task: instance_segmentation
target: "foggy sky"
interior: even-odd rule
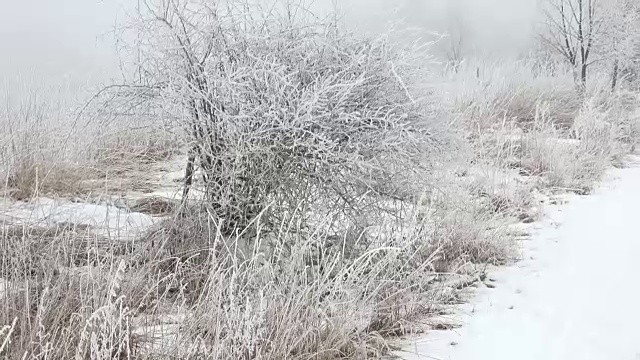
[[[62,94],[74,94],[77,90],[108,82],[119,75],[118,58],[115,52],[114,37],[108,35],[118,20],[124,18],[126,9],[135,6],[136,0],[5,0],[0,15],[0,80],[5,92],[0,95],[11,94],[15,97],[31,88],[51,88]],[[500,56],[514,53],[527,48],[532,37],[532,27],[535,21],[536,0],[315,0],[314,7],[327,9],[334,1],[346,14],[345,20],[363,31],[374,33],[384,31],[386,23],[401,20],[412,26],[443,32],[450,31],[462,33],[465,45],[478,51]]]
[[[117,17],[124,15],[119,9],[123,3],[130,0],[23,0],[13,1],[5,0],[0,15],[0,85],[3,91],[0,96],[18,97],[36,89],[74,94],[80,88],[105,82],[118,74],[118,59],[115,53],[114,38],[108,34],[114,27]]]

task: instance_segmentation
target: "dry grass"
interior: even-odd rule
[[[157,184],[149,184],[146,178],[152,165],[167,160],[181,150],[181,144],[168,126],[160,121],[151,122],[125,117],[118,122],[112,119],[119,109],[112,108],[110,113],[102,111],[107,101],[89,103],[83,112],[67,113],[60,109],[73,107],[69,104],[55,104],[56,99],[34,93],[15,102],[9,102],[0,112],[0,126],[7,130],[0,134],[0,178],[2,182],[2,193],[18,200],[26,200],[39,196],[64,197],[83,196],[94,193],[129,191],[133,188],[144,189]]]
[[[151,197],[146,197],[135,201],[129,208],[132,212],[138,212],[158,216],[176,214],[179,208],[179,204],[175,201],[160,197],[155,196]]]
[[[521,134],[505,142],[506,151],[511,154],[511,165],[518,168],[527,175],[541,177],[545,187],[557,190],[565,190],[587,193],[608,167],[619,162],[630,149],[634,140],[628,135],[634,132],[629,127],[638,120],[629,118],[629,112],[619,110],[617,103],[618,99],[612,98],[606,104],[595,105],[593,100],[587,100],[569,128],[562,130],[557,129],[541,118],[536,132]]]
[[[180,152],[180,147],[175,137],[166,132],[149,128],[141,132],[133,132],[109,134],[96,137],[91,141],[85,138],[80,142],[73,136],[74,128],[70,127],[66,129],[23,130],[25,134],[10,138],[10,146],[5,147],[0,157],[0,174],[3,184],[3,193],[16,200],[27,200],[40,196],[74,197],[87,195],[91,193],[119,193],[135,190],[145,190],[157,186],[149,176],[154,164],[166,161]],[[30,127],[36,124],[41,120],[24,118]]]
[[[609,166],[619,164],[621,159],[637,142],[638,117],[636,111],[638,99],[636,95],[623,90],[612,95],[606,87],[606,79],[595,76],[591,87],[583,94],[575,90],[568,75],[552,76],[537,72],[534,77],[527,63],[522,63],[519,68],[507,67],[503,70],[496,69],[485,79],[470,81],[455,79],[452,87],[457,90],[447,94],[445,103],[467,132],[467,138],[474,144],[476,163],[487,163],[495,167],[519,170],[521,175],[537,180],[536,188],[587,193]]]
[[[113,246],[78,229],[63,227],[39,230],[29,226],[9,228],[4,236],[3,259],[12,260],[2,266],[2,278],[9,284],[4,291],[0,322],[9,324],[17,318],[10,343],[4,353],[8,358],[23,357],[33,359],[78,357],[83,359],[128,358],[265,358],[270,359],[315,357],[320,359],[377,357],[388,349],[387,337],[418,330],[421,319],[452,299],[450,294],[443,292],[445,278],[435,276],[437,271],[448,271],[468,261],[502,263],[508,254],[498,244],[506,238],[498,229],[485,229],[487,219],[477,215],[481,208],[460,216],[458,209],[442,207],[444,199],[440,199],[440,205],[409,221],[404,229],[395,228],[386,232],[373,229],[359,235],[361,243],[354,248],[349,237],[334,239],[317,230],[298,228],[295,222],[283,223],[280,232],[274,236],[267,234],[224,236],[214,218],[199,211],[187,212],[165,222],[135,245]],[[159,327],[133,327],[145,316],[165,317],[172,313],[185,314],[178,334],[167,336],[155,345],[152,337]],[[174,326],[160,321],[160,327],[171,332]]]
[[[559,76],[553,76],[538,70],[534,70],[535,66],[532,61],[522,61],[510,63],[469,64],[465,71],[459,72],[452,77],[444,87],[447,91],[444,99],[448,110],[470,129],[475,137],[485,132],[499,130],[506,126],[515,126],[526,131],[530,130],[536,125],[538,117],[543,116],[557,128],[565,129],[571,126],[582,105],[582,97],[575,90],[571,77],[564,73]],[[470,72],[481,66],[484,67],[479,78]]]
[[[99,352],[92,358],[105,358],[104,354],[118,352],[121,344],[129,341],[127,325],[123,319],[131,315],[121,302],[125,299],[119,296],[122,269],[114,259],[127,253],[125,244],[117,244],[91,234],[88,230],[68,223],[49,228],[27,226],[4,226],[2,233],[2,267],[0,275],[3,281],[1,323],[14,323],[12,337],[6,345],[2,354],[6,358],[29,358],[34,359],[57,358],[73,358],[74,353],[81,353],[80,358],[85,358],[84,353]]]
[[[91,178],[91,171],[68,164],[45,162],[38,163],[26,160],[15,163],[6,178],[4,183],[5,193],[12,198],[18,200],[28,200],[41,195],[49,195],[54,194],[62,196],[68,196],[77,194],[83,192],[82,181],[87,178]]]
[[[182,147],[177,135],[168,130],[148,127],[133,129],[127,129],[107,134],[99,137],[94,145],[95,149],[92,154],[94,166],[104,172],[113,175],[126,175],[127,173],[143,171],[150,165],[166,161],[181,153]]]

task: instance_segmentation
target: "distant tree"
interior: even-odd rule
[[[580,89],[586,88],[590,66],[599,63],[611,69],[611,89],[616,89],[622,67],[626,67],[634,56],[640,37],[638,22],[639,7],[634,0],[548,0],[545,15],[546,30],[541,34],[542,41],[560,55],[574,68],[576,81]]]
[[[604,19],[607,25],[602,32],[606,40],[603,44],[603,54],[607,54],[610,61],[610,65],[612,69],[611,78],[611,88],[613,92],[616,89],[620,75],[629,73],[633,69],[636,64],[640,47],[640,7],[635,0],[616,0],[611,2],[605,15]]]
[[[549,7],[545,11],[545,17],[548,28],[541,36],[542,40],[549,46],[563,56],[578,72],[576,78],[581,89],[586,86],[589,66],[593,63],[592,57],[595,40],[602,30],[602,22],[598,0],[548,0]]]
[[[444,52],[447,59],[447,63],[450,69],[457,73],[464,61],[466,48],[466,35],[468,31],[462,18],[462,12],[460,2],[453,0],[447,4],[447,35]]]
[[[463,46],[463,38],[461,34],[456,35],[452,32],[448,37],[448,46],[446,50],[447,64],[456,74],[460,68],[464,61]]]

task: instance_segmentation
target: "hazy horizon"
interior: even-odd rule
[[[3,56],[0,60],[0,76],[3,80],[3,96],[18,97],[36,90],[59,93],[62,97],[72,97],[118,78],[120,73],[114,38],[111,33],[117,23],[125,17],[125,9],[133,9],[137,0],[65,0],[64,5],[55,4],[48,0],[22,0],[5,4],[9,8],[0,14],[0,43]],[[386,24],[403,20],[407,26],[422,28],[426,31],[461,32],[465,40],[465,46],[477,52],[505,56],[522,51],[529,46],[535,17],[536,0],[401,0],[392,4],[384,0],[350,0],[339,2],[338,6],[345,14],[345,21],[357,28],[370,33],[384,32]],[[333,0],[316,0],[313,5],[320,9],[330,9]]]

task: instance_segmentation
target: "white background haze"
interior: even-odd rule
[[[66,99],[89,93],[99,86],[117,79],[120,73],[113,32],[116,25],[126,19],[126,12],[134,9],[138,0],[26,0],[14,1],[4,0],[3,10],[0,15],[0,76],[3,96],[11,101],[38,91]],[[312,6],[322,9],[330,9],[334,1],[346,15],[345,20],[359,29],[372,33],[384,32],[387,23],[403,21],[410,26],[438,32],[459,32],[463,34],[465,47],[474,49],[476,53],[504,56],[520,53],[528,48],[533,38],[533,29],[536,10],[536,0],[316,0]]]

